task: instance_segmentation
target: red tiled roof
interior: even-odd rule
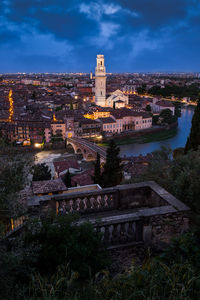
[[[71,182],[73,186],[80,185],[80,186],[89,185],[94,183],[92,177],[94,173],[94,170],[92,169],[90,169],[78,175],[76,175],[71,178]]]
[[[54,180],[35,181],[32,182],[32,186],[33,194],[45,194],[53,192],[57,192],[67,190],[67,189],[61,178],[58,178]]]
[[[80,167],[77,161],[73,160],[68,160],[66,161],[61,161],[53,162],[55,170],[58,174],[58,175],[66,170],[68,170],[70,168],[78,169],[79,171]]]

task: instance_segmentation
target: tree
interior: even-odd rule
[[[146,111],[149,112],[151,112],[151,106],[148,104],[146,107]]]
[[[109,145],[107,150],[106,161],[105,165],[104,166],[104,170],[102,174],[102,183],[103,187],[109,187],[117,185],[121,183],[122,177],[122,173],[121,158],[119,157],[120,149],[115,143],[114,140],[110,140]]]
[[[24,188],[27,183],[27,179],[31,161],[30,159],[23,155],[19,155],[14,152],[11,155],[9,154],[0,157],[0,235],[5,232],[6,227],[10,225],[10,218],[17,217],[23,214],[26,210],[25,206],[20,199],[19,195],[20,191]]]
[[[72,187],[71,180],[71,175],[69,171],[69,169],[66,174],[64,176],[63,180],[65,184],[68,188]]]
[[[192,121],[192,125],[189,137],[188,136],[187,142],[185,148],[185,153],[186,153],[190,150],[194,150],[196,151],[200,145],[200,98],[199,100],[196,107],[193,117]]]
[[[142,84],[142,86],[137,88],[136,90],[138,94],[145,94],[146,92],[146,84]]]
[[[58,216],[54,218],[49,218],[35,222],[29,223],[27,227],[25,238],[25,247],[29,247],[32,245],[40,245],[38,260],[36,262],[35,266],[37,270],[44,274],[54,273],[59,265],[66,265],[69,263],[72,270],[79,273],[79,277],[89,277],[90,272],[93,274],[105,267],[108,262],[107,255],[102,243],[102,234],[94,229],[93,224],[85,222],[78,224],[78,219],[76,215],[70,214],[71,215]]]
[[[181,117],[181,103],[180,102],[176,102],[174,103],[175,109],[175,116],[180,117]]]
[[[32,171],[33,175],[33,179],[31,180],[35,181],[50,180],[51,178],[51,171],[48,166],[44,163],[40,164],[37,164],[33,166]]]
[[[101,154],[97,153],[97,157],[95,162],[94,171],[94,175],[93,180],[95,184],[101,184],[101,172],[100,159],[100,155]]]
[[[180,147],[179,147],[175,149],[174,148],[173,154],[173,158],[176,158],[181,155],[184,155],[184,148]]]
[[[198,218],[192,219],[199,223],[198,216],[200,212],[200,179],[199,175],[200,165],[200,150],[194,151],[190,151],[184,155],[179,155],[172,160],[172,150],[164,148],[162,150],[158,150],[153,153],[153,158],[149,165],[142,175],[134,178],[133,181],[135,182],[148,181],[155,181],[176,197],[188,205],[192,209],[194,214]]]
[[[35,91],[33,91],[31,98],[32,99],[34,99],[34,101],[37,97],[37,95]]]
[[[173,116],[172,111],[169,109],[166,109],[162,110],[159,116],[159,118],[161,122],[162,123],[167,124],[165,123],[170,124],[175,123],[177,121],[177,117],[175,116]]]

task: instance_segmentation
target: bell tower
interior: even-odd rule
[[[96,57],[97,63],[95,73],[95,104],[101,106],[105,107],[106,105],[106,71],[104,63],[104,55],[97,55],[97,59]]]

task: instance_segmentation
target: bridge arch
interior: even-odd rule
[[[77,148],[76,151],[77,154],[83,154],[83,153],[81,149],[82,148]]]
[[[92,153],[88,153],[87,158],[88,161],[93,160],[95,160],[95,158],[93,154]]]
[[[75,147],[72,145],[74,144],[68,143],[66,145],[66,150],[70,153],[75,153],[76,151],[75,152]]]
[[[105,162],[106,158],[106,150],[100,147],[94,143],[88,141],[84,139],[76,138],[71,138],[66,140],[67,144],[71,144],[76,154],[82,154],[83,158],[86,160],[95,160],[97,152],[100,154],[101,162]]]

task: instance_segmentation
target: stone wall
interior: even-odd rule
[[[148,243],[151,243],[158,246],[164,244],[168,244],[173,237],[176,237],[188,230],[189,226],[189,218],[187,213],[185,212],[178,212],[170,214],[158,215],[143,219],[143,240]]]

